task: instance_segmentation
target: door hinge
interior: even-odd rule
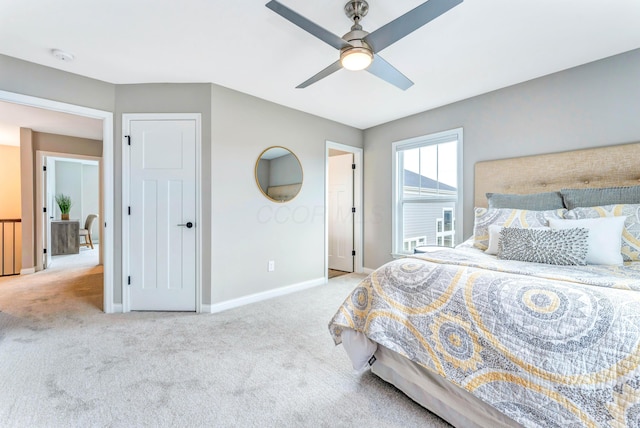
[[[352,213],[356,213],[356,208],[354,207],[352,207]]]
[[[47,208],[45,207],[43,207],[43,212],[46,213],[47,212]]]
[[[129,205],[128,210],[128,215],[131,215],[131,208]]]
[[[47,172],[45,171],[47,171],[47,167],[45,166],[43,166],[43,171]]]
[[[127,284],[130,285],[131,285],[131,278],[132,277],[128,276]]]
[[[47,250],[45,247],[43,250],[44,255],[45,254],[47,254]]]
[[[127,139],[127,143],[130,147],[131,143],[131,139],[130,135],[125,135],[125,138]]]
[[[352,250],[352,256],[355,256],[356,255],[356,251],[354,250]]]
[[[352,165],[352,169],[355,170],[356,169],[356,165],[354,162]]]

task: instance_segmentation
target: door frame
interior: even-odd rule
[[[195,274],[196,280],[195,288],[196,308],[196,313],[202,313],[202,253],[201,249],[202,235],[202,219],[201,166],[200,162],[202,158],[201,113],[135,113],[135,114],[122,114],[122,143],[124,148],[127,144],[126,136],[130,134],[130,125],[132,121],[139,120],[194,120],[196,125],[195,133],[196,137],[195,155],[196,159],[195,184],[196,188],[196,216],[195,222],[196,240]],[[130,237],[129,233],[130,221],[128,213],[130,190],[130,151],[123,148],[122,153],[122,247],[122,288],[123,312],[130,312],[130,289],[127,281],[130,269]]]
[[[356,252],[354,259],[354,273],[363,273],[363,189],[363,149],[356,147],[330,141],[327,140],[325,151],[325,259],[324,263],[325,281],[328,281],[328,269],[329,263],[328,259],[329,245],[329,217],[328,213],[329,199],[329,154],[331,149],[339,150],[345,152],[353,154],[356,167],[353,180],[354,190],[354,204],[356,211],[354,218],[354,249]]]
[[[103,236],[104,240],[103,273],[103,312],[108,313],[114,313],[113,297],[114,293],[114,213],[114,163],[113,150],[114,146],[113,135],[113,113],[105,111],[27,95],[0,90],[0,101],[3,101],[45,109],[102,120],[103,136],[103,151],[102,156],[103,164],[102,189],[104,218],[102,219],[104,230]],[[33,246],[37,245],[34,239]]]
[[[44,189],[46,188],[43,171],[44,161],[45,158],[60,158],[78,160],[88,160],[98,162],[99,190],[99,219],[103,218],[104,212],[102,189],[103,166],[102,157],[55,152],[36,150],[36,171],[37,175],[36,186],[36,203],[35,212],[42,214],[39,204],[42,204],[47,210],[47,216],[49,216],[51,207],[49,207],[45,197]],[[41,220],[36,222],[36,262],[37,270],[42,270],[44,254],[43,253],[45,233],[43,221],[42,217]],[[99,222],[98,227],[100,242],[102,242],[103,236],[103,222]],[[103,246],[100,244],[98,264],[102,264],[103,260]],[[84,227],[84,219],[80,219],[80,228]],[[47,247],[48,253],[52,250]]]

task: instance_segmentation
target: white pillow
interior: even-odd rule
[[[488,230],[489,234],[488,247],[485,251],[487,254],[496,255],[498,251],[498,247],[500,236],[501,231],[504,226],[496,225],[489,225]]]
[[[626,218],[625,216],[619,216],[617,217],[611,217],[595,218],[571,220],[549,219],[549,224],[552,229],[587,228],[589,231],[589,236],[587,241],[589,246],[586,259],[587,264],[606,265],[615,265],[624,263],[621,253],[621,244],[622,232]]]
[[[622,246],[621,251],[624,261],[640,261],[640,204],[619,204],[617,205],[611,205],[587,207],[578,207],[568,212],[564,217],[568,219],[577,219],[607,217],[624,216],[626,217],[625,225],[623,229],[622,238]]]

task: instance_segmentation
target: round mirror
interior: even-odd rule
[[[262,152],[257,161],[255,167],[255,178],[259,188],[266,197],[275,202],[286,202],[295,198],[301,189],[303,178],[303,174],[301,165],[297,157],[289,150],[283,147],[274,146],[268,148]]]

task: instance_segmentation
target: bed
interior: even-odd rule
[[[640,143],[594,149],[476,163],[474,236],[454,249],[440,248],[391,261],[375,270],[354,289],[330,321],[329,328],[336,344],[343,344],[355,368],[371,371],[456,427],[547,426],[570,427],[640,427],[640,182]]]

